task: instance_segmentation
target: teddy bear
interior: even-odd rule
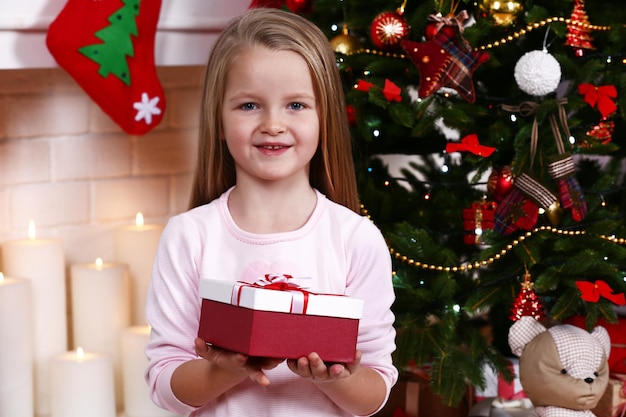
[[[591,333],[578,327],[567,324],[558,324],[547,328],[534,318],[525,315],[515,322],[509,330],[508,341],[513,353],[520,358],[519,369],[519,378],[525,393],[535,407],[533,417],[596,417],[592,411],[603,395],[607,386],[609,377],[608,359],[610,351],[610,339],[605,327],[596,326]]]

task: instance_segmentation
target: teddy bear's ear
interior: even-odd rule
[[[594,328],[591,334],[594,337],[599,341],[605,353],[607,358],[608,358],[610,354],[611,344],[610,337],[606,329],[602,326],[598,326]]]
[[[524,349],[528,343],[541,333],[545,332],[547,329],[533,317],[527,316],[523,316],[513,324],[509,330],[508,341],[513,354],[519,357],[521,356]]]

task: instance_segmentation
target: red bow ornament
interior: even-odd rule
[[[497,149],[494,147],[484,146],[479,143],[478,138],[476,134],[471,134],[462,138],[460,142],[449,142],[446,146],[445,151],[449,153],[467,151],[476,155],[483,157],[488,157]]]
[[[582,300],[589,302],[598,302],[601,296],[605,298],[617,305],[626,305],[626,299],[623,293],[618,294],[614,294],[612,288],[605,282],[601,280],[596,280],[595,283],[584,281],[576,281],[576,284],[582,294]]]
[[[397,86],[392,82],[386,78],[384,87],[381,90],[387,101],[401,102],[401,88]],[[377,86],[372,83],[363,80],[359,80],[354,88],[360,91],[369,92],[370,89]]]
[[[597,86],[587,83],[578,86],[578,92],[584,96],[584,100],[592,107],[598,106],[597,107],[603,118],[606,118],[618,109],[613,100],[617,98],[617,90],[614,85]]]

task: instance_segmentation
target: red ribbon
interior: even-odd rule
[[[401,88],[397,86],[392,82],[386,78],[384,87],[381,90],[387,101],[391,102],[392,101],[400,102],[402,100],[401,95]],[[372,88],[377,86],[372,83],[363,80],[359,80],[354,88],[360,91],[368,92]]]
[[[291,275],[285,274],[265,274],[264,276],[253,283],[239,282],[233,288],[233,293],[231,297],[231,304],[239,305],[242,290],[244,286],[273,290],[295,292],[298,296],[293,298],[292,301],[290,313],[302,314],[306,314],[309,294],[314,294],[303,289],[299,286],[288,281],[293,278]]]
[[[605,298],[617,305],[626,305],[626,299],[623,293],[618,294],[614,294],[612,288],[605,282],[601,280],[596,280],[595,283],[584,281],[576,281],[576,284],[582,294],[582,300],[589,302],[598,302],[601,296]]]
[[[617,110],[617,106],[614,102],[613,99],[617,98],[617,90],[615,86],[611,85],[599,86],[600,87],[587,83],[578,85],[578,92],[584,96],[584,101],[588,103],[592,107],[598,106],[597,107],[604,119]]]
[[[484,146],[479,143],[478,138],[476,134],[471,134],[466,136],[459,142],[451,142],[447,143],[445,150],[447,153],[467,151],[479,156],[485,157],[489,157],[496,149],[495,147]]]

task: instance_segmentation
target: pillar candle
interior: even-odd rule
[[[67,352],[54,356],[51,360],[51,417],[116,417],[114,389],[113,364],[111,359],[108,355],[84,351],[79,347],[76,351]]]
[[[145,325],[145,300],[152,270],[152,265],[162,230],[164,225],[150,224],[144,224],[142,214],[138,213],[136,219],[136,224],[121,227],[115,230],[115,255],[116,261],[128,264],[131,287],[131,325]]]
[[[149,340],[150,328],[146,324],[145,326],[133,326],[124,330],[121,341],[122,345],[123,378],[124,394],[124,413],[125,417],[168,417],[177,415],[171,413],[156,406],[151,400],[148,387],[145,381],[144,377],[148,362],[145,353],[145,348]]]
[[[31,281],[32,297],[33,336],[36,341],[33,346],[35,411],[37,415],[44,415],[49,414],[50,401],[49,370],[50,359],[57,354],[67,351],[67,316],[64,249],[60,240],[51,238],[44,239],[36,238],[34,223],[29,224],[29,239],[9,241],[2,244],[3,271],[8,276],[26,278]]]
[[[73,344],[75,348],[79,346],[88,351],[93,352],[104,353],[110,356],[113,363],[117,405],[120,409],[122,405],[121,348],[120,341],[122,330],[130,326],[130,307],[129,282],[126,264],[104,262],[99,257],[94,263],[73,264],[70,269],[70,287],[73,339]]]
[[[0,416],[23,417],[30,417],[34,416],[33,359],[31,284],[28,279],[6,277],[0,272]]]

